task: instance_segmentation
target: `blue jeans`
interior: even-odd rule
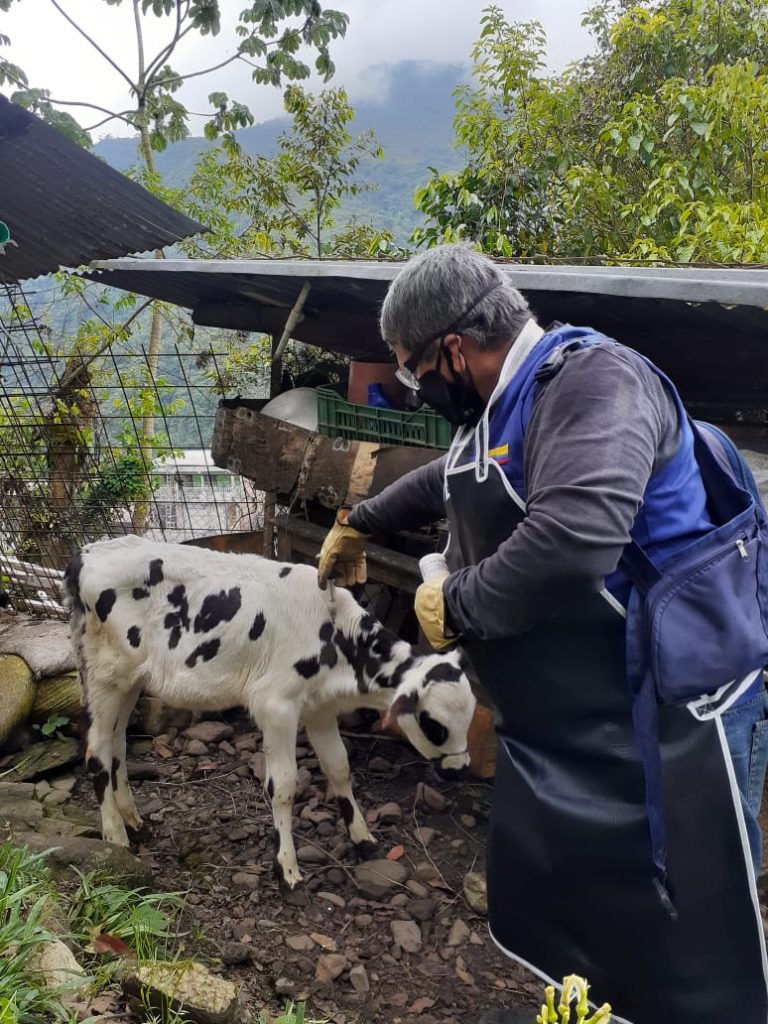
[[[727,711],[722,716],[723,726],[730,751],[737,783],[740,791],[742,804],[756,877],[760,871],[762,839],[758,819],[768,764],[768,696],[763,688],[758,695]]]

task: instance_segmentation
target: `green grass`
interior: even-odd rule
[[[0,1024],[76,1024],[77,1016],[60,1001],[74,982],[49,990],[29,964],[30,956],[41,944],[58,937],[46,924],[54,913],[70,929],[63,937],[71,941],[77,959],[87,973],[86,983],[91,996],[115,988],[124,957],[95,941],[102,935],[121,941],[138,962],[179,962],[183,958],[185,933],[181,930],[181,916],[185,905],[182,893],[152,893],[142,889],[127,889],[88,873],[79,876],[74,892],[58,891],[44,862],[45,854],[32,855],[26,848],[0,843]],[[304,1003],[289,1002],[277,1018],[262,1010],[258,1024],[327,1024],[327,1021],[307,1018]],[[188,1024],[188,1015],[169,1007],[153,1008],[145,992],[141,1009],[142,1024]]]
[[[91,951],[97,935],[104,934],[123,941],[139,962],[172,959],[176,956],[181,936],[179,931],[183,900],[182,893],[152,893],[142,888],[128,889],[99,879],[91,874],[81,875],[78,887],[71,899],[67,912],[69,924],[74,936],[87,951]]]
[[[38,1024],[42,1021],[69,1024],[77,1018],[62,1004],[60,997],[68,986],[63,985],[56,989],[46,988],[43,979],[29,966],[30,957],[41,945],[54,937],[46,926],[53,899],[53,889],[49,874],[43,863],[44,855],[33,855],[23,848],[18,848],[3,843],[0,847],[0,1024]]]
[[[328,1024],[327,1020],[309,1020],[305,1015],[305,1005],[301,1003],[296,1004],[288,1002],[282,1014],[278,1017],[271,1017],[266,1011],[262,1011],[259,1016],[259,1024]]]

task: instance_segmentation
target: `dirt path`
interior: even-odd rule
[[[228,716],[217,737],[213,728],[200,740],[168,734],[155,740],[134,739],[129,748],[136,800],[146,823],[137,852],[150,865],[159,890],[189,890],[190,915],[205,935],[198,940],[204,951],[222,959],[226,976],[241,984],[249,1010],[281,1009],[287,998],[307,997],[309,1016],[328,1018],[335,1023],[472,1024],[488,1006],[540,1004],[542,984],[498,952],[488,936],[485,917],[468,906],[461,889],[467,871],[483,873],[490,791],[486,784],[437,784],[429,768],[411,749],[391,739],[347,736],[357,795],[385,854],[399,845],[405,849],[393,870],[399,875],[388,886],[360,877],[334,802],[326,802],[324,780],[309,746],[298,749],[302,791],[295,809],[295,838],[307,883],[304,890],[283,899],[272,874],[272,821],[259,776],[264,774],[259,739],[244,716]],[[76,800],[95,807],[88,780],[79,780]]]

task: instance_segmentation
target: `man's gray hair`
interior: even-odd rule
[[[465,243],[440,245],[412,258],[391,284],[381,310],[380,325],[383,338],[391,348],[398,344],[410,353],[454,323],[468,309],[466,316],[457,326],[457,332],[471,336],[481,348],[495,349],[514,339],[532,315],[525,299],[491,260]],[[487,294],[471,309],[473,301],[494,284],[500,285]]]

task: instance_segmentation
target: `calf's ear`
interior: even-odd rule
[[[412,692],[401,694],[396,698],[387,710],[382,721],[382,727],[385,729],[397,729],[397,720],[401,714],[414,713],[418,704],[418,695],[416,691]]]

